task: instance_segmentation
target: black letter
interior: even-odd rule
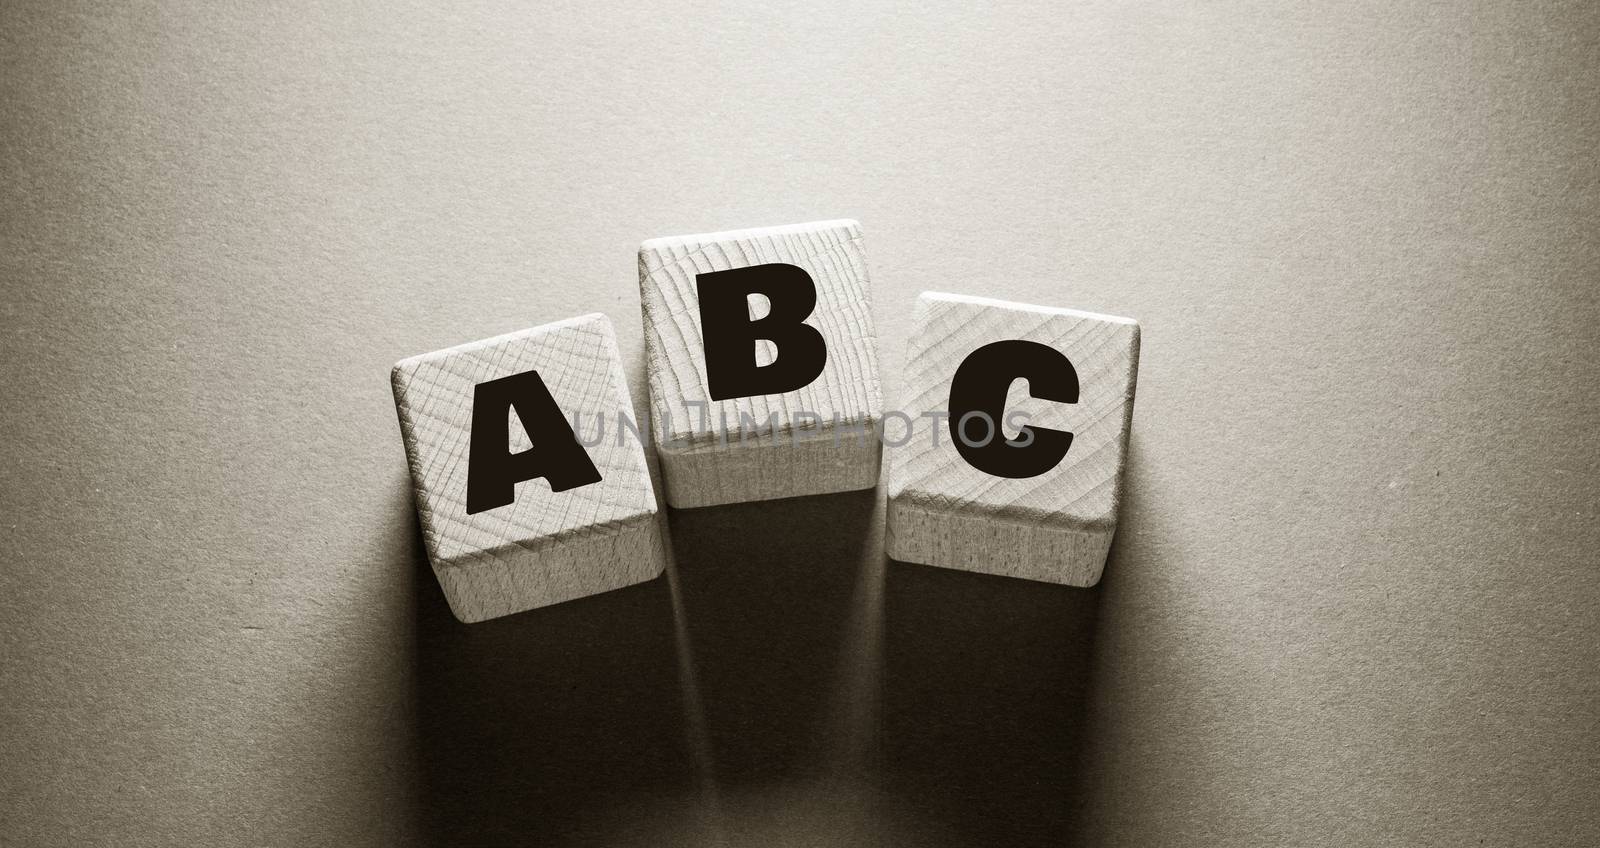
[[[517,482],[544,477],[556,493],[599,482],[603,479],[579,442],[538,373],[533,370],[475,385],[468,468],[467,511],[468,515],[514,503]],[[534,446],[516,454],[509,453],[509,426],[508,411],[514,408]]]
[[[968,414],[984,413],[992,424],[1001,419],[1010,382],[1019,377],[1028,380],[1030,397],[1064,403],[1077,403],[1080,384],[1074,367],[1064,354],[1044,344],[1022,340],[1008,340],[987,344],[970,353],[958,368],[952,380],[949,404],[949,429],[957,450],[970,465],[992,475],[1010,478],[1026,478],[1040,475],[1054,468],[1067,453],[1074,435],[1069,432],[1023,425],[1017,440],[989,439],[980,445],[964,437],[961,428]]]
[[[774,263],[696,274],[709,395],[714,400],[784,393],[805,387],[820,375],[826,363],[826,345],[818,329],[804,323],[816,306],[816,289],[808,272],[790,264]],[[765,339],[780,348],[776,359],[768,366],[756,366],[756,341]],[[749,319],[748,296],[761,293],[771,302],[770,314],[753,321]]]

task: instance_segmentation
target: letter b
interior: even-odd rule
[[[790,392],[807,386],[821,374],[826,364],[826,345],[818,329],[804,323],[816,307],[817,295],[814,281],[804,269],[784,262],[696,274],[708,391],[711,401]],[[754,321],[748,318],[748,297],[753,294],[765,295],[772,307],[768,315]],[[757,340],[769,340],[779,349],[771,365],[758,366],[755,356]]]

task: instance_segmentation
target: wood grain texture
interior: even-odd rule
[[[640,245],[639,268],[653,432],[659,450],[667,502],[674,507],[692,507],[871,488],[878,482],[881,450],[875,434],[882,413],[876,344],[860,225],[856,221],[837,220],[787,226],[655,239]],[[795,392],[710,402],[695,279],[697,274],[769,263],[789,263],[804,269],[817,285],[817,305],[806,323],[820,331],[827,348],[827,362],[820,377]],[[758,342],[757,362],[767,365],[775,354],[769,342]]]
[[[393,367],[392,382],[426,546],[434,571],[457,618],[471,623],[651,580],[663,571],[665,560],[657,507],[641,443],[630,436],[619,438],[616,423],[621,415],[633,416],[612,327],[607,317],[595,313],[400,361]],[[518,483],[514,503],[469,515],[466,506],[468,463],[474,388],[477,384],[535,369],[570,422],[576,418],[580,440],[595,441],[602,419],[607,427],[597,445],[585,445],[602,481],[555,494],[542,477]],[[511,451],[528,448],[527,437],[512,411]]]
[[[889,432],[888,554],[899,560],[1078,586],[1092,586],[1099,580],[1116,526],[1138,366],[1139,325],[1131,319],[949,294],[923,293],[917,300],[899,410],[912,418],[908,433]],[[968,354],[987,343],[1017,338],[1045,344],[1065,354],[1077,371],[1081,390],[1077,404],[1060,404],[1030,398],[1025,380],[1014,380],[1008,390],[1005,416],[1027,416],[1014,422],[1073,432],[1074,439],[1063,461],[1041,476],[1019,479],[996,477],[971,466],[956,450],[944,418],[929,413],[947,414],[952,376]],[[1017,427],[1002,425],[1003,436],[1016,437]]]

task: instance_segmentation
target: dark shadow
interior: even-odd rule
[[[669,821],[660,828],[677,829],[695,817],[697,774],[686,730],[675,645],[673,612],[667,577],[628,588],[476,624],[455,621],[426,560],[419,532],[415,533],[417,741],[421,770],[422,824],[431,844],[473,846],[600,844],[614,828],[617,809],[635,810],[641,827],[655,816]]]
[[[828,775],[836,764],[838,735],[848,732],[837,691],[848,651],[859,651],[861,585],[877,522],[877,493],[868,491],[672,511],[670,517],[681,596],[704,708],[705,728],[718,784],[729,787],[810,780]]]
[[[1058,845],[1071,842],[1072,799],[1076,796],[1092,647],[1101,590],[1082,589],[890,561],[886,581],[884,703],[882,730],[884,792],[924,821],[923,845]]]
[[[414,519],[418,741],[425,827],[432,844],[669,845],[680,844],[1029,845],[1073,842],[1085,793],[1082,760],[1099,602],[1116,574],[1116,545],[1101,587],[1087,590],[888,561],[882,556],[882,508],[877,491],[670,511],[670,574],[646,584],[470,626],[454,621],[426,562]]]
[[[1013,846],[1083,844],[1104,769],[1092,742],[1118,719],[1096,701],[1096,683],[1107,673],[1107,639],[1096,637],[1127,625],[1127,569],[1148,565],[1124,555],[1139,534],[1141,464],[1137,432],[1130,439],[1118,529],[1099,585],[1084,589],[888,561],[884,603],[883,788],[901,815],[914,814],[924,823],[917,840],[921,845]]]

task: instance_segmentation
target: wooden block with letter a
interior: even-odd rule
[[[612,325],[604,315],[591,314],[404,360],[393,366],[392,383],[428,556],[453,613],[464,622],[479,621],[619,588],[654,578],[664,570],[665,554],[657,507],[641,443],[618,425],[634,419]]]
[[[640,246],[639,268],[652,420],[669,505],[681,508],[873,488],[878,482],[881,452],[877,432],[881,410],[875,336],[860,226],[855,221],[836,221],[648,240]]]
[[[1140,332],[1133,319],[948,294],[925,293],[917,300],[898,415],[886,419],[884,437],[890,454],[887,553],[897,560],[1079,586],[1092,586],[1099,581],[1116,526],[1136,382]],[[905,416],[905,433],[895,418]]]

